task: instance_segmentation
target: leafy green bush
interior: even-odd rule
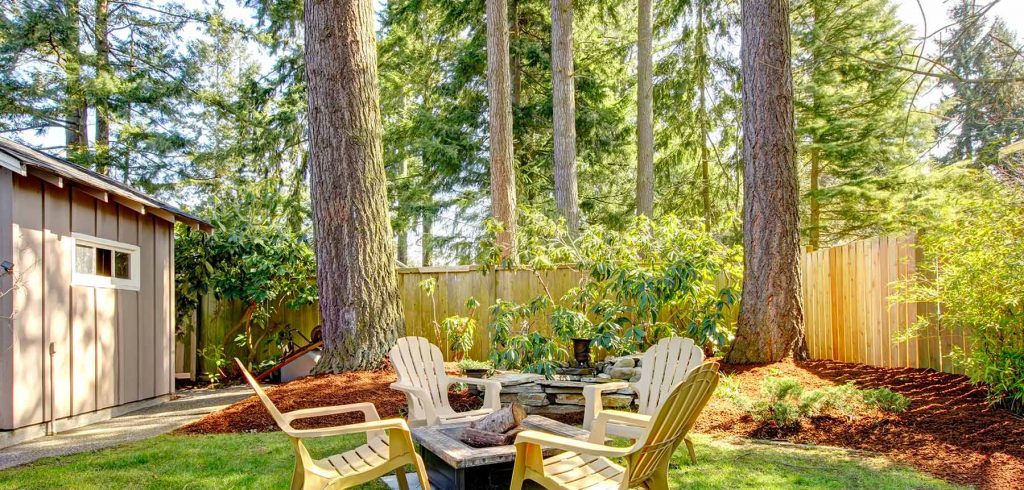
[[[969,350],[955,348],[951,358],[963,367],[973,382],[987,384],[991,402],[1000,402],[1012,409],[1024,412],[1024,273],[1024,193],[996,182],[990,176],[973,173],[949,179],[947,195],[956,200],[955,206],[918,238],[923,254],[922,273],[903,283],[902,293],[893,299],[904,301],[936,302],[942,305],[936,320],[941,329],[961,330],[968,336]],[[899,334],[905,337],[921,335],[920,327]]]
[[[877,388],[879,389],[864,390],[863,395],[863,399],[866,404],[887,412],[894,413],[901,413],[905,411],[909,408],[911,402],[909,398],[901,394],[895,392],[887,388]]]
[[[589,227],[573,238],[562,225],[537,214],[527,214],[520,224],[521,235],[518,262],[532,268],[546,293],[524,304],[500,301],[491,308],[492,359],[497,365],[550,374],[571,338],[590,338],[594,347],[616,354],[641,352],[663,337],[674,335],[689,336],[708,351],[722,350],[731,338],[737,292],[720,284],[730,284],[739,274],[739,255],[736,249],[725,247],[703,229],[701,223],[667,216],[655,221],[637,218],[620,231],[595,226]],[[541,272],[553,268],[556,264],[566,264],[586,273],[580,284],[559,298],[552,296]],[[532,335],[539,320],[547,320],[556,339]]]
[[[492,363],[488,361],[479,361],[467,358],[466,358],[459,361],[457,365],[463,372],[470,370],[485,370],[492,371],[494,367]]]
[[[440,326],[446,337],[450,348],[456,353],[456,357],[461,359],[464,356],[472,349],[474,341],[477,325],[476,321],[473,317],[480,303],[473,297],[466,299],[465,305],[468,311],[468,316],[449,316],[442,321]]]

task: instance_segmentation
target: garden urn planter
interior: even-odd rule
[[[578,366],[588,366],[590,363],[590,346],[592,339],[586,339],[572,338],[574,358],[576,361]]]
[[[490,370],[485,368],[483,369],[463,369],[465,375],[470,378],[482,379],[486,378],[489,371]]]

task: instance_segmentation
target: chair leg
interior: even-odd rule
[[[300,461],[296,461],[293,472],[290,489],[293,490],[300,490],[304,487],[305,473],[304,469],[302,466]]]
[[[415,458],[415,466],[421,489],[424,490],[430,490],[430,486],[424,462],[419,454],[414,454]]]
[[[526,456],[527,446],[524,444],[516,445],[517,454],[512,475],[512,479],[509,490],[520,490],[523,488],[526,466]]]
[[[398,466],[394,471],[398,485],[401,490],[409,490],[409,487],[405,471],[403,466]]]
[[[690,460],[692,464],[697,464],[697,460],[693,443],[688,434],[684,438],[684,442],[687,448],[689,454]]]

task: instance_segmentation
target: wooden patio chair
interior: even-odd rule
[[[695,345],[692,339],[680,337],[668,337],[661,340],[646,351],[641,361],[641,377],[636,383],[619,382],[603,383],[584,387],[583,393],[585,398],[584,427],[589,430],[596,419],[604,410],[602,403],[602,394],[609,391],[615,391],[630,387],[637,393],[638,414],[647,418],[623,419],[614,419],[607,427],[607,434],[634,439],[640,436],[646,423],[666,399],[674,386],[685,379],[688,373],[703,363],[704,359],[703,351]]]
[[[409,488],[405,473],[405,465],[411,465],[415,467],[421,488],[429,488],[428,477],[421,457],[416,453],[408,426],[400,417],[381,421],[373,403],[360,403],[337,406],[304,409],[281,413],[241,362],[236,358],[242,373],[278,426],[288,437],[295,453],[296,461],[291,483],[291,490],[334,488],[348,488],[371,481],[391,472],[395,473],[400,489],[405,490]],[[322,459],[314,460],[302,442],[307,439],[359,433],[366,433],[367,443],[349,451]],[[363,412],[366,422],[333,427],[314,429],[296,429],[291,426],[293,420],[346,413]]]
[[[624,448],[605,446],[605,429],[611,421],[630,421],[638,416],[627,412],[607,411],[598,415],[588,442],[529,430],[519,433],[515,442],[517,452],[510,490],[520,490],[525,480],[533,480],[548,489],[589,490],[623,490],[637,487],[655,490],[668,490],[668,470],[672,454],[681,442],[685,441],[692,457],[694,452],[688,434],[698,416],[713,394],[719,380],[718,363],[708,363],[699,367],[684,381],[671,390],[642,433],[632,446]],[[566,451],[555,456],[543,459],[542,448],[554,448]],[[625,466],[616,463],[608,458],[624,458]]]
[[[500,408],[500,398],[501,384],[497,381],[473,378],[451,377],[446,374],[443,355],[438,347],[430,343],[427,338],[410,336],[398,339],[397,344],[389,351],[389,357],[398,377],[397,381],[389,386],[405,393],[408,401],[408,421],[411,426],[430,426],[473,421],[481,418]],[[455,383],[475,384],[485,390],[484,404],[481,409],[464,412],[456,412],[450,405],[448,397],[448,388]]]

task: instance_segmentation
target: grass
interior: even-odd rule
[[[26,466],[0,471],[0,489],[101,488],[173,488],[186,489],[287,488],[293,464],[291,448],[281,433],[197,436],[166,435],[96,452],[44,459]],[[739,439],[714,439],[704,436],[695,436],[699,463],[695,466],[685,464],[685,450],[676,453],[671,488],[794,488],[937,489],[958,488],[904,466],[895,465],[880,457],[864,455],[838,449],[771,445]],[[314,455],[339,452],[361,443],[361,435],[313,441],[309,446]],[[362,490],[387,488],[379,483],[362,486]]]

